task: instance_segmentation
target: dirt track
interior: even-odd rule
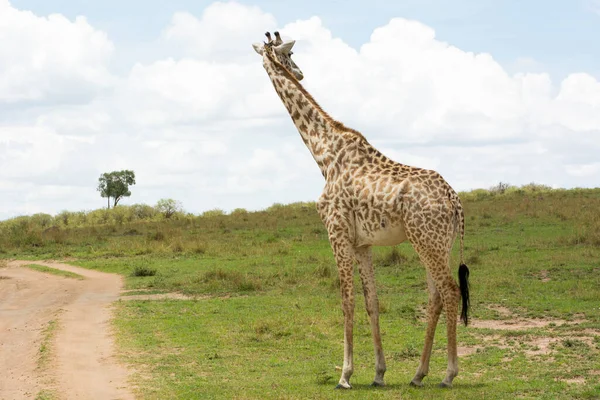
[[[112,335],[110,331],[110,304],[118,299],[122,284],[122,277],[115,275],[102,273],[52,262],[34,262],[38,264],[74,272],[87,278],[82,280],[61,277],[34,271],[20,266],[31,262],[11,261],[6,268],[0,268],[0,400],[34,399],[41,390],[52,390],[61,399],[135,399],[127,385],[128,371],[116,362]],[[49,358],[40,366],[40,348],[45,341],[49,341]],[[50,340],[45,339],[48,325],[55,319],[57,328]]]

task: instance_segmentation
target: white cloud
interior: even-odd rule
[[[4,0],[0,5],[0,103],[12,103],[25,101],[43,103],[72,102],[82,102],[88,100],[94,93],[111,85],[112,79],[107,66],[114,49],[106,34],[93,28],[84,17],[77,17],[73,22],[58,14],[53,14],[46,17],[39,17],[28,11],[19,11]]]
[[[600,0],[587,0],[586,4],[588,9],[592,12],[599,15],[600,17]]]
[[[247,118],[264,116],[267,110],[259,106],[261,100],[266,95],[264,80],[261,81],[261,70],[255,65],[243,65],[231,63],[215,63],[187,58],[176,61],[172,59],[158,61],[150,65],[135,64],[120,93],[123,109],[127,111],[126,118],[139,125],[158,125],[204,123],[231,118]]]
[[[251,44],[262,40],[264,31],[279,29],[284,37],[296,39],[295,59],[306,75],[303,84],[332,116],[359,130],[384,153],[399,162],[438,170],[458,190],[490,186],[500,181],[520,184],[535,181],[557,186],[600,186],[597,156],[600,152],[600,84],[591,74],[573,73],[560,82],[523,61],[523,68],[508,72],[489,54],[472,54],[436,39],[434,29],[416,21],[394,19],[374,31],[369,41],[356,50],[330,32],[317,16],[280,26],[271,14],[234,2],[212,4],[198,17],[186,12],[176,13],[156,44],[158,57],[148,62],[137,62],[127,73],[114,77],[108,68],[115,49],[106,34],[91,26],[82,16],[73,22],[59,15],[40,17],[14,8],[4,0],[0,0],[0,35],[21,35],[20,46],[0,39],[0,102],[11,107],[0,108],[0,190],[5,193],[0,218],[26,212],[90,209],[105,205],[94,188],[101,172],[119,169],[134,169],[137,179],[132,196],[121,203],[145,202],[151,204],[164,197],[180,199],[188,210],[196,212],[212,208],[263,208],[273,203],[316,199],[323,186],[322,176],[279,100]],[[162,57],[165,47],[172,53]]]
[[[180,46],[189,55],[203,60],[231,62],[233,60],[246,60],[250,57],[248,38],[258,35],[268,30],[271,31],[276,28],[276,21],[271,14],[265,13],[255,6],[247,6],[233,1],[231,2],[216,2],[210,5],[204,10],[200,19],[187,12],[179,12],[174,15],[170,24],[162,34],[163,39],[171,44]]]
[[[508,65],[507,69],[509,73],[543,73],[545,69],[545,66],[533,58],[531,57],[519,57]]]
[[[73,149],[75,143],[46,128],[38,127],[20,127],[14,126],[9,128],[0,127],[0,168],[2,177],[18,179],[29,179],[45,175],[50,172],[55,170],[60,166],[61,160],[69,150]]]
[[[597,176],[600,172],[600,165],[599,161],[594,163],[587,164],[581,165],[568,165],[566,168],[567,172],[571,175],[579,177],[588,177]]]
[[[600,130],[600,83],[590,75],[582,73],[576,73],[568,76],[561,84],[560,90],[549,110],[549,114],[554,117],[553,122],[559,123],[575,131]]]
[[[369,43],[363,45],[358,53],[347,50],[336,39],[328,39],[329,35],[317,17],[309,21],[302,21],[289,26],[294,35],[302,38],[302,32],[310,32],[311,46],[321,48],[320,52],[332,51],[334,56],[325,57],[297,52],[300,64],[315,95],[336,106],[340,104],[338,99],[345,99],[334,111],[342,119],[355,121],[375,129],[379,135],[404,141],[421,143],[433,140],[475,140],[479,141],[504,139],[518,136],[521,129],[522,117],[525,112],[522,103],[520,82],[510,77],[490,55],[468,53],[435,39],[434,31],[421,23],[394,18],[388,25],[375,30]]]

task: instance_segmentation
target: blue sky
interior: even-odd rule
[[[556,79],[562,79],[566,74],[579,70],[600,76],[600,3],[596,0],[526,0],[522,1],[496,0],[406,0],[400,1],[378,0],[365,1],[347,0],[306,0],[295,2],[275,0],[261,1],[239,0],[241,4],[256,5],[275,16],[278,22],[285,23],[318,15],[333,33],[355,48],[368,41],[373,29],[386,24],[393,17],[416,19],[434,28],[438,39],[452,44],[466,51],[491,53],[496,60],[511,70],[514,63],[521,59],[532,59],[539,65],[524,65],[537,72],[541,70],[548,72]],[[169,22],[174,12],[186,11],[198,16],[213,1],[199,0],[171,0],[167,1],[147,0],[52,0],[12,0],[12,4],[18,8],[31,10],[39,15],[60,13],[72,19],[78,15],[85,15],[92,25],[106,31],[111,39],[125,46],[137,47],[141,42],[154,40],[158,34]]]
[[[293,57],[305,74],[304,85],[330,115],[362,133],[380,150],[398,162],[439,171],[457,191],[490,187],[500,181],[518,185],[534,182],[557,187],[600,187],[600,29],[600,0],[522,1],[460,0],[349,1],[333,0],[278,1],[104,0],[0,0],[0,219],[22,214],[96,209],[106,205],[95,189],[98,177],[109,170],[134,169],[137,180],[132,196],[119,204],[153,203],[165,197],[179,200],[188,211],[196,213],[212,209],[261,209],[276,203],[316,200],[322,189],[324,180],[281,103],[250,43],[261,41],[265,30],[279,29],[286,38],[297,39]]]

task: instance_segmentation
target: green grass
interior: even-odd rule
[[[52,319],[54,320],[50,320],[47,326],[44,330],[42,334],[42,338],[39,351],[38,368],[45,368],[47,365],[51,356],[51,346],[54,335],[57,329],[57,325],[58,323],[56,319]]]
[[[50,361],[52,356],[52,341],[58,328],[58,322],[56,318],[49,321],[47,326],[43,329],[42,335],[37,363],[37,368],[41,370],[47,369],[50,365]],[[55,390],[47,389],[42,389],[35,397],[36,400],[52,400],[58,398]],[[47,386],[55,386],[53,380],[45,377],[42,383]]]
[[[36,264],[28,264],[24,266],[39,272],[46,273],[69,278],[78,279],[86,279],[82,275],[75,273],[45,266]]]
[[[131,365],[141,399],[262,399],[353,398],[548,399],[600,399],[600,190],[509,189],[502,193],[479,191],[462,194],[466,217],[465,254],[470,268],[472,315],[475,320],[550,319],[560,322],[523,330],[499,330],[458,327],[458,342],[469,354],[459,358],[460,373],[450,391],[435,388],[445,375],[446,361],[444,317],[438,326],[430,370],[423,389],[412,389],[408,385],[418,365],[425,332],[424,311],[427,301],[425,271],[408,242],[394,248],[375,248],[374,260],[380,305],[382,334],[388,369],[385,388],[370,388],[374,373],[372,341],[358,275],[356,279],[355,371],[351,381],[355,389],[348,392],[334,391],[343,357],[343,321],[336,268],[325,231],[312,204],[276,205],[262,212],[237,211],[229,215],[215,212],[168,221],[143,220],[97,225],[62,226],[54,238],[42,235],[32,224],[0,238],[5,257],[37,259],[74,257],[78,266],[124,275],[127,289],[152,293],[177,292],[202,296],[200,300],[118,302],[115,309],[117,340],[122,360]],[[458,263],[458,242],[453,251],[452,267],[455,274]],[[498,310],[509,309],[510,317]],[[155,274],[135,274],[144,270]],[[583,321],[577,325],[561,323]]]
[[[55,391],[51,390],[48,390],[44,389],[39,392],[38,393],[35,398],[35,400],[54,400],[58,398]]]

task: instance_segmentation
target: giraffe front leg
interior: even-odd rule
[[[363,289],[365,299],[366,309],[369,316],[374,346],[375,356],[375,376],[372,386],[384,386],[384,375],[386,371],[386,364],[382,345],[379,322],[379,307],[372,261],[372,253],[370,247],[361,247],[354,250],[359,264],[359,268]]]
[[[411,386],[419,387],[423,386],[422,380],[429,373],[429,365],[434,337],[436,328],[442,308],[442,302],[441,297],[429,273],[427,279],[429,294],[429,298],[427,310],[427,327],[424,346],[419,366],[414,377],[410,383]]]
[[[336,389],[349,389],[352,387],[350,383],[350,378],[353,372],[353,327],[354,305],[353,274],[353,266],[352,259],[336,255],[339,271],[339,275],[342,299],[342,308],[344,316],[344,357],[341,377]]]
[[[317,208],[320,216],[326,227],[328,232],[330,244],[333,251],[338,269],[342,302],[342,309],[344,317],[344,357],[341,377],[335,389],[351,389],[350,381],[353,371],[353,328],[354,306],[353,269],[355,257],[354,249],[351,243],[349,232],[351,232],[347,224],[348,218],[344,217],[344,214],[338,210],[330,208],[331,204],[328,196],[323,195],[317,204]]]

